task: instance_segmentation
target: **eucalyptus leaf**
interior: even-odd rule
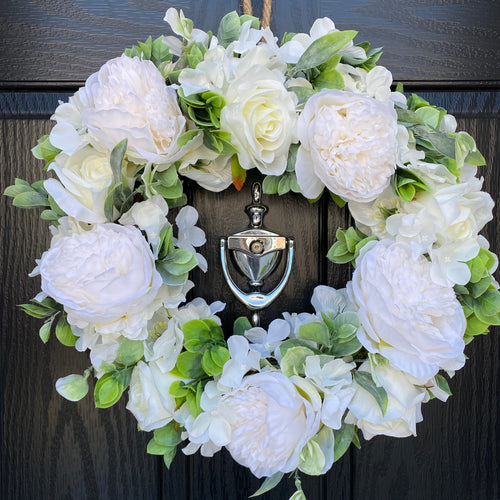
[[[298,61],[294,69],[294,73],[302,71],[316,67],[322,64],[332,57],[337,52],[342,48],[357,35],[357,31],[348,30],[344,31],[338,31],[324,35],[316,40],[307,48]]]
[[[121,341],[119,348],[117,356],[119,361],[126,366],[132,365],[136,363],[143,357],[144,353],[144,342],[140,340],[133,340],[125,338]]]
[[[252,326],[250,322],[247,317],[243,316],[241,316],[236,319],[233,326],[233,334],[236,335],[244,335],[245,331],[246,331],[252,328]]]
[[[71,327],[68,322],[66,315],[62,315],[58,321],[56,325],[55,331],[57,339],[64,345],[69,347],[73,347],[75,345],[78,338],[72,333]]]
[[[334,431],[334,462],[338,461],[346,452],[348,450],[353,438],[354,432],[354,424],[349,424],[343,423],[339,430]]]
[[[320,322],[313,322],[300,325],[298,333],[299,337],[306,340],[310,340],[321,344],[329,346],[330,344],[330,337],[328,329],[326,325]]]
[[[263,482],[258,490],[253,494],[249,498],[257,497],[271,490],[276,486],[277,486],[283,477],[284,473],[282,472],[276,472],[271,476],[267,477]]]
[[[154,430],[154,438],[157,443],[164,446],[176,446],[182,442],[181,435],[182,431],[178,423],[174,421],[171,421],[163,427],[158,429]]]
[[[385,415],[387,409],[388,403],[388,397],[387,393],[383,387],[378,387],[369,373],[357,370],[353,372],[353,377],[355,382],[361,387],[371,394],[375,399],[380,408],[383,415]]]

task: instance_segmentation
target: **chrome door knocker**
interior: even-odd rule
[[[253,311],[252,322],[254,326],[258,326],[260,322],[259,311],[267,307],[277,298],[284,288],[290,276],[293,261],[294,249],[294,240],[274,233],[264,228],[263,220],[268,208],[261,203],[262,188],[260,183],[256,182],[252,187],[252,204],[245,208],[250,220],[249,226],[245,229],[220,240],[220,246],[222,269],[226,280],[232,292],[247,308]],[[286,249],[288,249],[287,260],[283,276],[280,282],[271,292],[265,293],[261,292],[264,281],[277,268]],[[247,279],[252,291],[248,293],[243,292],[234,282],[228,271],[227,253],[229,253],[232,262],[237,271]]]

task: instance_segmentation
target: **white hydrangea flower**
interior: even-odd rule
[[[305,364],[305,376],[309,380],[324,394],[321,412],[321,420],[324,424],[333,429],[340,429],[344,413],[356,390],[352,383],[352,376],[351,371],[356,367],[355,363],[347,363],[341,359],[335,359],[330,356],[316,356],[307,356]]]
[[[251,370],[260,371],[260,354],[258,351],[251,349],[247,339],[243,336],[233,335],[227,341],[228,349],[231,357],[224,365],[222,374],[219,380],[219,384],[231,388],[239,388],[243,378]]]
[[[290,325],[286,320],[276,319],[271,322],[267,331],[261,327],[255,327],[248,330],[244,334],[251,344],[251,348],[259,352],[262,358],[274,356],[279,361],[281,358],[279,347],[284,339],[285,340],[290,334]]]
[[[178,230],[178,234],[177,238],[174,238],[174,244],[178,247],[188,250],[196,255],[200,269],[205,272],[207,271],[207,262],[204,256],[196,252],[195,248],[205,244],[206,240],[205,232],[200,228],[194,225],[198,222],[198,212],[193,206],[184,206],[179,212],[175,220]]]

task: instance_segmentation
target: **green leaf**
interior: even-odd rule
[[[191,389],[191,387],[187,385],[182,381],[178,380],[173,382],[172,383],[169,388],[169,394],[175,397],[176,398],[182,398],[186,396],[187,394]]]
[[[125,338],[121,342],[119,347],[117,356],[119,361],[126,366],[134,365],[143,357],[144,353],[144,342],[140,340],[132,340]]]
[[[291,187],[290,177],[289,174],[284,174],[283,177],[282,175],[278,184],[278,195],[283,195],[289,192]]]
[[[217,341],[224,341],[224,335],[223,331],[221,327],[218,323],[213,320],[209,319],[203,319],[202,321],[209,327],[211,339]]]
[[[219,345],[215,345],[210,348],[210,352],[213,362],[221,368],[223,367],[226,362],[230,360],[230,355],[227,348]]]
[[[204,344],[211,339],[210,330],[209,326],[202,320],[198,320],[194,319],[186,322],[181,325],[181,329],[184,335],[185,341],[194,340],[198,340]]]
[[[314,80],[313,85],[316,90],[329,89],[344,89],[345,85],[344,79],[342,75],[337,69],[332,69],[323,72]]]
[[[448,382],[443,375],[439,374],[435,375],[435,380],[439,388],[445,392],[447,394],[451,396],[452,394]]]
[[[210,377],[214,377],[222,373],[222,367],[215,363],[212,358],[211,351],[207,350],[203,353],[202,362],[202,367],[205,373]]]
[[[311,340],[318,343],[329,346],[330,344],[330,338],[328,329],[326,325],[322,323],[318,322],[313,322],[301,325],[298,332],[299,337],[306,340]]]
[[[281,177],[279,176],[268,175],[264,178],[262,186],[264,194],[277,194],[278,192],[278,188],[280,181]]]
[[[62,315],[56,325],[55,333],[58,340],[64,345],[69,347],[73,347],[78,339],[72,332],[71,327],[68,322],[66,315]]]
[[[50,143],[49,135],[44,135],[38,141],[37,145],[31,150],[33,155],[38,159],[42,159],[49,163],[54,160],[57,155],[62,151],[54,146]]]
[[[314,354],[313,350],[309,347],[299,346],[295,346],[287,349],[280,363],[281,371],[288,377],[295,375],[304,375],[304,367],[306,358]]]
[[[198,352],[181,352],[178,357],[176,364],[176,368],[183,378],[192,379],[198,379],[203,377],[205,373],[202,367],[202,359],[203,355]]]
[[[306,50],[299,59],[294,69],[294,73],[302,71],[316,67],[325,62],[329,59],[357,35],[357,31],[339,31],[327,34],[314,41]]]
[[[114,405],[121,397],[125,389],[109,372],[100,378],[95,384],[94,395],[95,404],[97,408],[108,408]]]
[[[166,452],[164,454],[164,462],[167,468],[169,469],[172,462],[175,457],[177,450],[177,446],[173,447],[168,447]]]
[[[219,44],[226,48],[232,42],[238,39],[241,32],[241,28],[240,19],[236,11],[232,11],[227,14],[221,19],[217,33],[217,37]]]
[[[328,353],[333,356],[340,357],[348,356],[356,353],[363,347],[357,338],[353,338],[353,339],[347,342],[339,343],[334,344]]]
[[[21,208],[32,208],[45,207],[50,206],[49,204],[47,195],[33,190],[21,192],[15,196],[12,202],[14,206]]]
[[[180,148],[181,147],[185,145],[190,141],[196,137],[197,137],[201,130],[197,129],[192,129],[180,135],[177,140],[177,144]]]
[[[282,472],[276,472],[271,476],[267,477],[263,482],[258,490],[248,498],[253,498],[261,495],[269,491],[279,484],[279,483],[283,477],[284,473]]]
[[[340,429],[334,432],[334,462],[338,461],[347,451],[352,441],[354,433],[354,424],[349,424],[343,423]]]
[[[336,203],[339,208],[343,208],[346,204],[347,202],[341,198],[341,197],[330,191],[330,196],[332,200]]]
[[[361,387],[371,394],[375,399],[381,410],[383,415],[385,415],[387,409],[388,401],[388,397],[387,393],[383,387],[378,387],[369,373],[357,370],[353,372],[353,377],[355,382]]]
[[[159,444],[153,437],[148,443],[147,448],[147,452],[148,454],[157,455],[163,455],[168,451],[169,447]]]
[[[315,354],[321,354],[320,350],[313,347],[306,341],[301,339],[295,338],[291,338],[293,339],[288,339],[280,344],[279,349],[283,357],[289,349],[297,347],[304,347],[311,350]]]
[[[297,96],[298,100],[298,105],[301,105],[308,101],[309,98],[317,92],[313,88],[298,86],[289,86],[288,91],[292,92]]]
[[[236,335],[244,335],[245,331],[246,331],[252,328],[252,326],[250,322],[247,317],[241,316],[236,319],[233,325],[233,334]]]
[[[154,438],[157,443],[164,446],[176,446],[182,442],[181,436],[182,430],[179,424],[173,420],[161,428],[154,430]]]
[[[25,313],[29,315],[38,319],[42,319],[47,317],[53,314],[53,311],[37,303],[34,304],[20,304],[19,307],[21,307]]]
[[[49,321],[45,322],[39,330],[39,335],[41,339],[44,343],[47,343],[49,339],[51,331],[51,329],[54,318],[51,318]]]
[[[126,151],[128,142],[127,139],[124,139],[115,146],[112,151],[110,157],[110,163],[113,173],[113,177],[115,184],[121,183],[121,176],[122,166]]]

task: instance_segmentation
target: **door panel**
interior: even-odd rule
[[[56,379],[69,373],[83,371],[89,364],[86,354],[59,345],[54,339],[44,347],[37,335],[40,322],[23,314],[16,306],[37,294],[40,281],[26,276],[50,241],[47,224],[40,220],[37,212],[13,209],[9,198],[0,197],[2,261],[0,360],[1,395],[0,402],[2,443],[0,497],[8,499],[73,499],[156,498],[181,500],[246,498],[261,483],[223,451],[211,459],[179,453],[169,471],[158,458],[145,454],[149,434],[137,432],[135,419],[125,408],[125,400],[109,410],[95,410],[91,396],[76,404],[63,400],[53,389]],[[274,0],[272,29],[280,36],[285,30],[306,31],[315,17],[331,16],[340,28],[355,28],[375,46],[386,45],[382,64],[433,103],[445,107],[458,118],[459,127],[472,133],[489,164],[482,169],[486,188],[498,201],[500,164],[498,138],[500,98],[500,72],[497,28],[500,17],[497,2],[481,1],[422,0],[414,2],[383,0],[289,2]],[[60,99],[65,100],[99,66],[139,39],[167,32],[163,13],[173,3],[156,0],[131,2],[85,0],[2,0],[0,14],[2,49],[0,56],[0,182],[1,191],[18,177],[33,181],[41,176],[41,164],[29,152],[38,137],[50,130],[49,118]],[[345,500],[386,499],[499,499],[499,410],[500,344],[497,328],[489,336],[475,340],[465,351],[471,359],[450,383],[454,396],[445,404],[435,401],[424,406],[424,421],[417,427],[418,437],[399,440],[381,437],[363,443],[362,451],[352,450],[323,478],[302,479],[308,498]],[[348,266],[335,266],[323,258],[334,239],[336,228],[349,226],[348,214],[325,200],[312,205],[296,195],[264,198],[270,210],[265,223],[270,229],[295,238],[297,250],[293,274],[283,296],[262,316],[265,324],[283,312],[311,310],[310,296],[317,283],[340,287],[350,278]],[[228,333],[236,316],[246,313],[244,307],[233,299],[221,276],[218,239],[248,224],[243,208],[250,202],[250,183],[258,177],[252,172],[242,194],[232,188],[221,194],[209,193],[188,182],[188,197],[200,214],[200,222],[207,233],[207,243],[203,250],[209,262],[209,273],[196,272],[196,295],[228,303],[222,317]],[[204,29],[215,28],[225,11],[238,8],[238,2],[183,1],[175,4]],[[294,488],[287,482],[262,498],[288,499]],[[497,254],[499,250],[499,221],[488,224],[487,236]],[[256,15],[261,12],[262,2],[253,1]]]

